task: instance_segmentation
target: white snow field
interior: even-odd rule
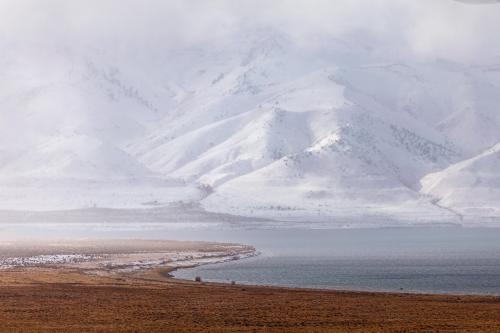
[[[255,30],[224,43],[212,43],[172,50],[149,61],[113,57],[104,50],[88,47],[84,53],[55,45],[43,45],[38,53],[15,44],[0,57],[0,209],[49,211],[98,207],[138,209],[181,202],[198,204],[209,212],[287,221],[364,224],[384,225],[388,221],[399,221],[401,225],[425,223],[495,223],[500,221],[500,59],[477,63],[461,63],[442,60],[425,61],[383,52],[367,46],[364,38],[332,39],[322,47],[305,48],[273,29]]]

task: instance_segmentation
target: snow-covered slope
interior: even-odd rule
[[[150,83],[137,75],[132,67],[124,74],[100,53],[88,52],[92,57],[85,55],[75,55],[68,51],[55,49],[38,53],[19,47],[2,56],[0,100],[0,208],[7,209],[38,210],[67,209],[98,206],[115,207],[141,207],[149,203],[162,203],[180,200],[195,200],[201,196],[195,186],[187,186],[184,182],[155,174],[123,149],[130,141],[137,140],[148,133],[150,126],[164,116],[155,104],[167,107],[173,103],[171,94],[157,95]]]
[[[1,62],[3,82],[0,98],[0,177],[2,208],[50,209],[88,206],[139,207],[146,203],[160,204],[173,201],[199,201],[205,209],[218,212],[288,220],[319,221],[335,223],[398,220],[405,223],[461,221],[463,214],[500,216],[496,175],[497,150],[488,148],[500,142],[499,73],[493,64],[470,65],[440,61],[422,62],[379,52],[366,46],[363,39],[333,40],[325,47],[302,48],[284,35],[271,30],[259,30],[224,44],[212,44],[172,51],[148,63],[117,60],[93,49],[84,55],[60,51],[45,56],[52,59],[53,68],[35,66],[36,61],[23,52],[4,55]],[[57,195],[46,197],[47,184],[57,184]],[[68,199],[67,193],[73,193],[77,200]],[[19,136],[18,128],[24,128],[25,135]],[[475,182],[464,181],[474,174]]]
[[[500,215],[500,143],[478,155],[470,159],[454,164],[442,171],[430,174],[422,179],[422,192],[431,195],[439,200],[439,204],[453,209],[468,219],[473,219],[478,216],[483,217],[494,217]]]

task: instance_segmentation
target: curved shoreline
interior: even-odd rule
[[[173,267],[163,274],[162,275],[163,277],[181,281],[192,282],[198,277],[206,284],[215,284],[222,285],[235,284],[241,286],[272,288],[277,288],[293,290],[307,290],[331,292],[375,293],[398,295],[410,295],[433,296],[439,296],[462,297],[466,296],[477,297],[500,297],[500,292],[494,293],[468,292],[456,292],[416,290],[408,289],[365,289],[357,288],[353,286],[344,288],[334,287],[322,287],[306,286],[275,284],[269,284],[246,281],[239,281],[235,279],[205,279],[202,274],[196,275],[196,274],[189,278],[177,277],[172,273],[180,269],[194,269],[205,265],[229,263],[234,260],[226,260],[228,261],[213,262],[200,265],[196,265],[184,267]],[[256,257],[261,254],[256,250],[256,254],[247,257],[241,258],[242,260]]]
[[[78,269],[84,274],[100,276],[131,275],[142,274],[149,270],[160,272],[161,277],[186,282],[193,281],[194,278],[177,278],[172,273],[177,270],[194,268],[205,265],[226,263],[255,257],[261,254],[253,246],[230,243],[132,240],[123,241],[118,240],[104,241],[45,242],[29,245],[15,242],[11,243],[0,242],[1,253],[0,258],[0,272],[7,269],[34,268],[47,266]],[[277,284],[264,284],[234,281],[237,285],[250,287],[279,288],[293,290],[310,290],[330,292],[376,293],[400,295],[430,295],[458,297],[468,296],[477,297],[500,297],[500,294],[458,292],[454,293],[425,291],[380,289],[334,288],[303,286],[288,286]],[[204,283],[228,285],[231,280],[206,280],[200,276]],[[6,248],[10,248],[10,256],[5,256]],[[17,257],[11,257],[16,254],[23,256]]]
[[[28,266],[0,270],[0,332],[145,332],[228,332],[289,333],[372,332],[387,333],[391,332],[448,331],[500,332],[500,297],[488,296],[464,296],[346,291],[214,283],[197,282],[166,277],[166,273],[176,268],[168,265],[155,265],[135,270],[125,269],[120,266],[109,267],[101,265],[97,269],[83,262],[75,264]],[[240,251],[256,251],[251,247],[240,247]],[[152,252],[137,254],[142,255],[158,254]],[[220,244],[211,243],[215,250]],[[201,248],[206,250],[207,243],[203,243]],[[190,244],[198,249],[200,245]]]
[[[500,332],[500,297],[398,294],[377,292],[360,292],[234,285],[188,281],[163,277],[161,272],[167,268],[158,268],[120,275],[106,276],[93,276],[79,270],[60,267],[46,267],[26,268],[0,273],[0,322],[0,332],[77,332],[260,332],[264,333],[347,332],[418,332],[451,331]]]
[[[345,288],[346,289],[336,288],[315,287],[307,286],[289,286],[277,284],[262,284],[250,282],[244,282],[229,279],[223,280],[203,279],[203,276],[200,276],[201,280],[204,284],[224,285],[229,286],[234,281],[234,284],[240,286],[260,288],[270,288],[301,291],[317,291],[347,293],[373,294],[394,295],[434,296],[453,297],[485,297],[500,298],[500,293],[489,294],[487,293],[462,293],[422,291],[407,290],[367,289]],[[175,277],[172,273],[180,269],[189,269],[198,267],[203,265],[197,265],[189,267],[170,267],[165,271],[160,272],[162,277],[176,281],[187,282],[197,282],[193,279],[181,278]],[[229,261],[208,263],[206,265],[231,262]]]
[[[90,274],[117,273],[135,272],[163,266],[180,267],[191,267],[204,264],[225,262],[255,255],[256,251],[252,246],[230,243],[202,242],[176,241],[117,240],[102,240],[98,241],[44,242],[33,243],[13,242],[0,242],[0,271],[25,267],[34,267],[59,266],[63,268],[79,268]]]

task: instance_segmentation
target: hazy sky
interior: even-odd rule
[[[496,36],[500,30],[500,4],[476,5],[465,4],[451,0],[192,0],[0,0],[0,39],[2,44],[13,42],[28,44],[60,43],[74,47],[83,46],[138,48],[178,47],[209,41],[222,40],[239,32],[260,27],[271,27],[288,32],[299,42],[309,41],[311,35],[332,36],[343,36],[360,30],[368,31],[383,45],[397,47],[401,52],[424,57],[442,57],[467,61],[479,58],[488,58],[500,54],[500,39]],[[319,40],[327,42],[327,38]]]

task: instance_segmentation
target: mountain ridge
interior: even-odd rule
[[[51,70],[24,69],[25,78],[15,79],[16,68],[33,62],[29,57],[16,63],[5,57],[0,75],[13,80],[0,95],[0,105],[4,111],[0,117],[0,184],[3,188],[1,209],[28,209],[35,207],[48,210],[93,207],[141,207],[143,202],[198,202],[209,211],[284,220],[338,221],[373,217],[418,222],[461,222],[463,216],[500,218],[498,173],[497,152],[487,153],[488,146],[498,150],[500,115],[497,109],[500,78],[499,72],[485,71],[492,64],[472,65],[438,61],[424,62],[384,55],[362,46],[368,41],[338,41],[306,52],[283,35],[259,31],[253,38],[232,40],[226,44],[174,51],[153,63],[117,61],[103,53],[91,51],[83,57],[61,54],[51,63],[55,74],[45,77],[41,74]],[[82,198],[72,201],[59,194],[44,203],[42,193],[52,193],[52,184],[65,183],[82,193]],[[457,179],[475,174],[482,186],[471,185],[461,191]],[[467,188],[476,191],[473,207],[465,206]],[[26,127],[26,135],[21,138],[8,128]],[[84,191],[86,180],[100,185]],[[115,200],[103,198],[110,193],[120,193]],[[16,178],[23,186],[16,190]]]

